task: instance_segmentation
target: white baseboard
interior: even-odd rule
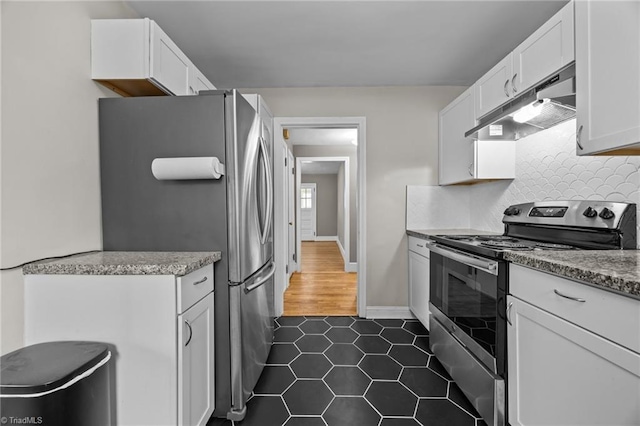
[[[316,236],[315,239],[315,241],[334,241],[338,242],[338,237],[336,236]]]
[[[358,268],[357,267],[357,262],[348,262],[350,263],[345,263],[345,272],[357,272]]]
[[[366,319],[411,319],[415,318],[408,306],[368,306],[366,309]]]

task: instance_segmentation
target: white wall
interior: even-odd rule
[[[101,249],[101,226],[98,143],[97,98],[117,95],[90,80],[90,19],[138,17],[129,7],[118,1],[101,2],[1,2],[2,62],[2,130],[0,167],[2,172],[1,193],[0,265],[4,268],[39,258],[69,254],[74,252]],[[1,332],[0,353],[6,353],[23,345],[24,296],[22,275],[20,269],[2,272],[0,286]]]
[[[464,87],[379,87],[375,88],[316,88],[260,89],[256,91],[264,97],[275,117],[366,117],[366,148],[367,192],[366,196],[367,238],[366,256],[367,260],[367,306],[407,306],[407,257],[405,223],[405,194],[407,185],[437,185],[437,156],[438,112],[465,89]]]
[[[636,203],[640,218],[640,156],[576,156],[575,151],[576,120],[570,120],[555,127],[516,141],[516,178],[512,180],[490,182],[466,186],[433,187],[429,186],[409,187],[407,203],[407,227],[411,229],[465,227],[502,233],[504,228],[502,223],[503,211],[509,205],[533,201],[575,199],[609,200]],[[446,210],[451,212],[447,215],[441,214]],[[459,209],[452,208],[456,202]]]

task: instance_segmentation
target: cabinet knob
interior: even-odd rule
[[[189,330],[189,337],[187,340],[187,341],[184,346],[187,347],[190,342],[193,336],[193,332],[190,323],[186,320],[184,321],[187,326]]]
[[[514,94],[518,91],[517,87],[515,82],[518,74],[516,72],[513,77],[511,81]]]
[[[468,168],[468,171],[469,175],[473,177],[474,175],[473,170],[472,172],[473,164],[474,163],[471,163]]]
[[[507,79],[504,84],[504,92],[507,97],[509,97],[510,96],[508,90],[509,79]]]

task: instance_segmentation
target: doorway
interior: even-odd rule
[[[335,231],[332,236],[321,235],[317,227],[314,241],[302,241],[300,228],[301,220],[291,220],[291,203],[288,202],[290,193],[295,192],[296,209],[302,205],[302,191],[301,172],[303,168],[299,158],[295,158],[295,167],[283,171],[280,183],[276,182],[275,194],[276,210],[276,262],[279,266],[276,278],[276,314],[284,314],[284,296],[289,284],[289,275],[293,283],[297,273],[291,275],[292,271],[302,271],[305,267],[312,268],[306,272],[315,273],[316,287],[335,295],[340,293],[340,285],[340,280],[336,274],[346,274],[351,280],[351,284],[355,289],[355,314],[365,313],[366,287],[366,267],[363,252],[365,244],[365,213],[355,206],[365,206],[365,190],[364,186],[365,166],[365,119],[361,117],[313,118],[274,118],[276,146],[282,147],[281,165],[276,158],[276,171],[279,166],[292,165],[291,156],[295,147],[292,143],[286,141],[283,135],[283,130],[302,129],[354,129],[356,135],[351,146],[354,152],[352,203],[341,203],[343,208],[352,204],[351,210],[354,214],[354,228],[349,232],[340,231],[341,244],[336,244],[338,239]],[[292,173],[296,176],[295,191],[290,190]],[[318,194],[321,190],[316,186],[316,208],[319,208]],[[311,276],[304,278],[307,282],[305,291],[313,290],[307,280]],[[352,260],[347,253],[346,262],[344,246],[351,251]],[[292,254],[291,244],[294,235],[296,247]],[[348,245],[344,237],[352,235],[351,241]],[[330,155],[334,150],[327,148],[325,155]],[[316,227],[320,226],[319,220],[317,212],[316,217]],[[330,291],[330,284],[336,284],[336,288]],[[304,315],[312,315],[312,312],[300,312]],[[345,269],[350,270],[357,273],[345,273]],[[300,218],[301,214],[296,211],[295,217]],[[320,268],[325,275],[319,277]],[[291,232],[292,224],[296,232]],[[313,161],[306,157],[304,161]],[[299,152],[297,157],[303,157]]]
[[[315,241],[317,233],[317,200],[316,193],[317,187],[316,183],[302,183],[300,186],[300,196],[299,209],[300,213],[299,217],[300,237],[301,241]]]

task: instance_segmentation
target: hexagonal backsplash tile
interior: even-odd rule
[[[503,210],[509,205],[533,201],[575,199],[587,199],[631,202],[638,204],[638,213],[640,217],[640,156],[588,156],[580,157],[575,154],[575,120],[571,120],[553,128],[516,141],[516,178],[512,180],[489,182],[466,186],[443,187],[411,186],[407,187],[407,229],[458,227],[503,232]],[[457,205],[458,209],[446,208]],[[443,209],[450,212],[443,215]]]

